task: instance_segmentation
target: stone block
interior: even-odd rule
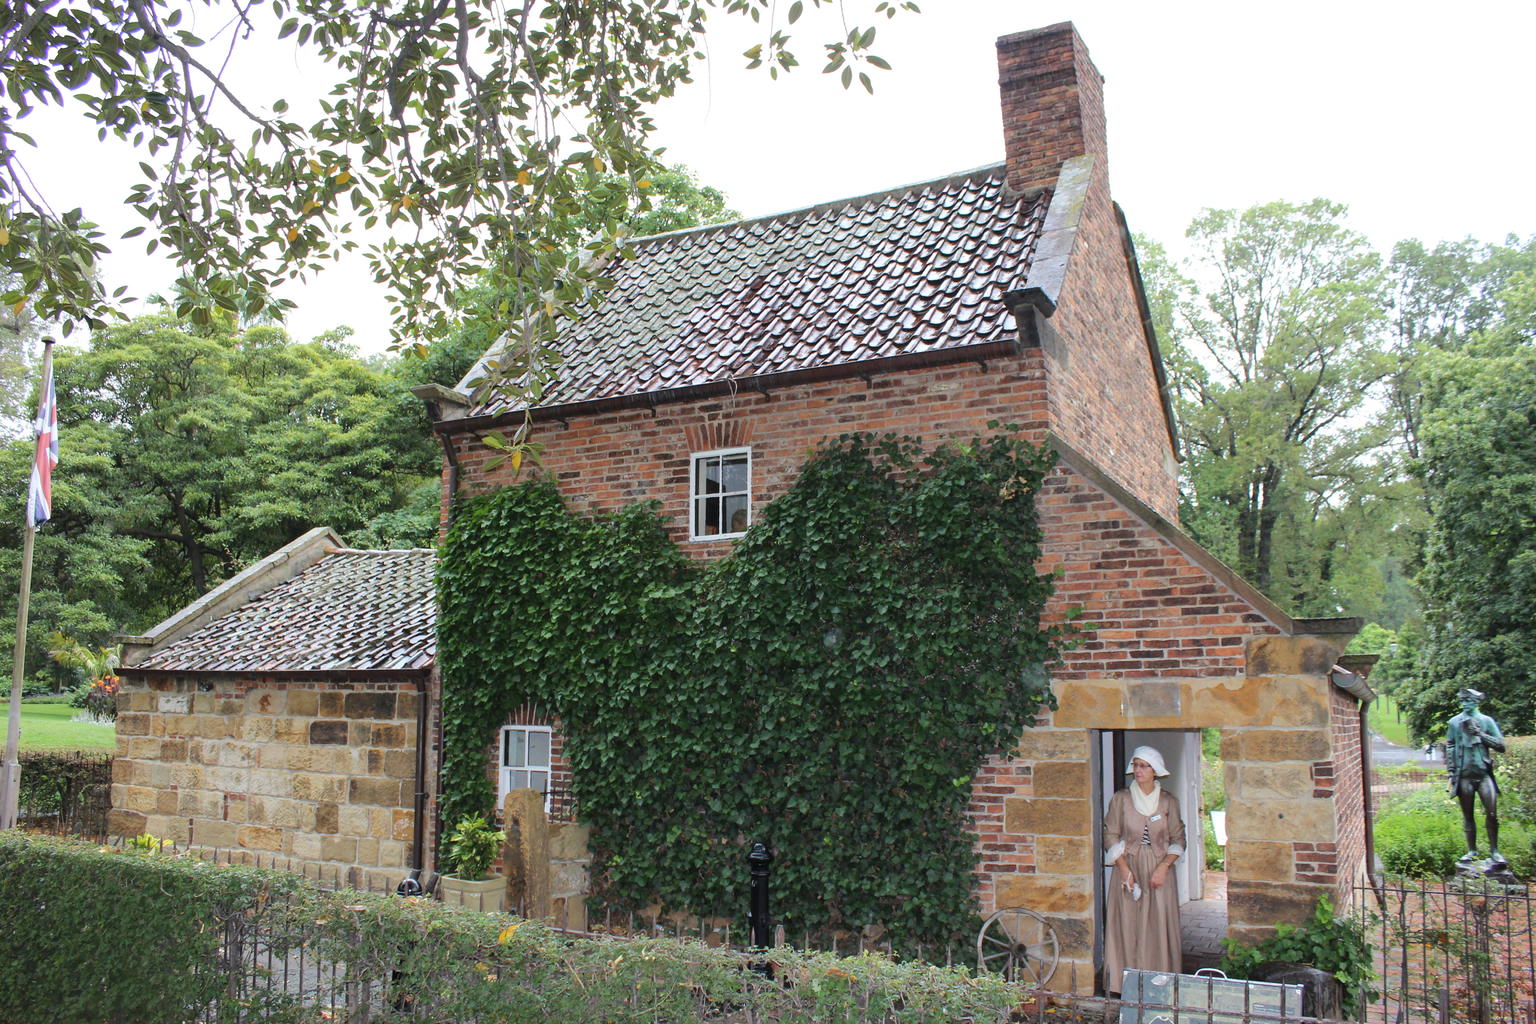
[[[389,750],[369,749],[366,753],[366,772],[371,775],[414,781],[416,768],[416,758],[414,750],[394,749]]]
[[[206,783],[206,772],[200,765],[191,763],[175,764],[172,770],[172,783],[182,789],[201,789],[214,788]]]
[[[379,846],[377,862],[382,866],[399,868],[404,866],[407,852],[409,848],[406,843],[398,842],[381,842]]]
[[[269,743],[276,739],[278,728],[278,719],[269,715],[246,715],[241,720],[238,734],[241,739],[251,742]]]
[[[1036,763],[1033,768],[1034,796],[1038,798],[1066,798],[1086,800],[1090,797],[1090,775],[1086,762],[1067,762],[1051,761]]]
[[[1013,834],[1087,836],[1091,834],[1091,822],[1087,800],[1072,800],[1011,797],[1004,800],[1004,831]]]
[[[243,826],[235,822],[197,819],[194,826],[194,839],[197,844],[213,848],[230,849],[239,846],[239,831]]]
[[[158,794],[156,790],[140,786],[114,786],[113,797],[114,806],[148,815],[157,813],[158,803]]]
[[[1342,649],[1339,645],[1313,637],[1291,637],[1268,635],[1251,638],[1246,645],[1247,673],[1251,676],[1327,675]]]
[[[550,888],[552,898],[569,897],[583,895],[588,892],[589,882],[588,862],[584,860],[576,861],[551,861]]]
[[[177,815],[179,811],[179,804],[178,793],[173,790],[163,789],[157,791],[156,804],[156,813],[162,815]]]
[[[258,716],[281,715],[287,711],[287,696],[285,691],[260,689],[248,691],[245,695],[243,712],[247,715]]]
[[[369,837],[357,839],[356,862],[360,864],[377,864],[380,845],[377,839]]]
[[[1229,879],[1250,881],[1290,882],[1293,878],[1293,848],[1289,842],[1260,842],[1231,839],[1227,845],[1226,862]]]
[[[349,719],[386,720],[394,718],[396,704],[394,692],[352,692],[345,694],[343,704],[343,716]]]
[[[410,841],[414,834],[414,828],[415,814],[413,810],[397,810],[391,812],[389,838],[399,841]]]
[[[323,834],[336,834],[339,830],[339,804],[332,802],[326,802],[315,805],[314,814],[314,831]]]
[[[1245,800],[1228,802],[1227,830],[1232,840],[1287,842],[1300,838],[1310,842],[1335,842],[1336,836],[1332,802],[1326,799],[1307,799],[1282,800]]]
[[[274,770],[283,770],[291,768],[288,758],[291,750],[308,748],[296,748],[283,744],[268,742],[257,746],[257,767]]]
[[[322,837],[310,834],[294,833],[288,839],[288,850],[294,858],[307,861],[317,861],[321,859],[321,849]]]
[[[344,717],[344,693],[328,690],[323,690],[318,693],[319,703],[317,713],[320,717],[333,718]]]
[[[326,744],[345,744],[349,742],[349,734],[348,723],[343,720],[320,719],[309,723],[308,732],[308,742],[315,745]]]
[[[357,845],[357,839],[346,836],[327,836],[321,838],[321,848],[320,859],[328,861],[339,861],[350,864],[356,863]]]
[[[297,746],[305,746],[309,744],[309,730],[313,720],[308,718],[280,717],[275,720],[275,730],[273,742]]]
[[[186,842],[188,838],[187,820],[173,815],[151,815],[146,819],[144,831],[160,839],[178,842]]]
[[[507,879],[507,894],[511,905],[523,904],[527,917],[538,919],[546,918],[551,913],[551,867],[549,857],[549,824],[544,810],[543,795],[531,789],[518,789],[507,793],[502,808],[506,834],[502,862],[503,872]]]
[[[184,693],[159,694],[155,701],[155,709],[164,714],[185,715],[191,713],[191,695]]]
[[[245,709],[243,699],[227,694],[218,696],[214,706],[214,714],[227,718],[236,718],[244,714]]]
[[[1281,923],[1299,925],[1310,919],[1314,911],[1317,898],[1328,893],[1328,887],[1292,884],[1283,886],[1259,882],[1247,882],[1229,878],[1228,895],[1228,921],[1234,937],[1237,930],[1269,929],[1268,934],[1273,934],[1273,927]]]
[[[238,843],[241,848],[276,852],[281,850],[283,845],[283,829],[261,825],[246,825],[239,828]]]
[[[128,713],[119,715],[116,721],[116,732],[118,736],[150,736],[150,713]]]
[[[184,817],[217,819],[223,816],[223,799],[221,794],[197,790],[183,790],[178,792],[178,804],[176,813]]]
[[[253,796],[249,802],[251,820],[260,823],[285,829],[299,828],[300,820],[300,803],[293,800],[267,796]]]
[[[1091,680],[1066,680],[1055,683],[1059,706],[1053,716],[1053,724],[1058,728],[1099,729],[1124,729],[1130,725],[1125,706],[1123,685],[1117,681]]]
[[[143,736],[135,736],[120,738],[114,761],[115,766],[117,759],[129,758],[147,761],[158,761],[163,760],[161,756],[162,740],[153,737]]]
[[[1040,836],[1035,841],[1035,868],[1040,874],[1086,875],[1091,871],[1097,859],[1095,855],[1097,852],[1086,839],[1074,837]]]
[[[1226,725],[1236,721],[1255,727],[1306,728],[1326,726],[1330,719],[1325,685],[1329,685],[1322,677],[1289,676],[1276,678],[1248,678],[1239,686],[1215,686],[1200,690],[1197,711],[1188,724],[1193,726]]]
[[[339,810],[339,821],[338,828],[339,834],[353,836],[361,836],[371,834],[371,808],[354,806],[343,804]]]
[[[375,724],[370,728],[367,742],[374,747],[383,748],[402,748],[406,746],[408,740],[414,739],[414,734],[408,731],[405,726],[397,724]]]
[[[391,779],[363,778],[354,778],[349,781],[348,798],[349,803],[392,807],[402,805],[403,786],[400,781]]]
[[[572,822],[550,822],[549,827],[549,854],[553,860],[580,860],[589,858],[590,826]]]
[[[294,799],[317,801],[341,802],[347,799],[347,779],[343,777],[302,773],[292,773],[291,795]]]
[[[1012,906],[1025,907],[1042,914],[1086,914],[1092,911],[1092,893],[1089,878],[1016,873],[999,878],[996,883],[998,905],[1004,907]]]
[[[193,693],[192,714],[204,715],[213,713],[216,705],[216,695],[210,692]]]
[[[1325,731],[1316,729],[1246,729],[1223,731],[1221,754],[1224,760],[1258,762],[1295,761],[1313,762],[1331,758],[1331,747],[1328,735]]]
[[[264,769],[250,769],[247,773],[246,793],[254,795],[285,797],[293,797],[292,788],[295,774],[287,771]]]
[[[166,763],[183,762],[188,761],[190,745],[186,739],[168,739],[159,741],[160,746],[159,759]]]
[[[224,739],[234,735],[235,716],[229,716],[217,714],[193,715],[188,723],[188,735],[201,737],[205,739]]]
[[[288,715],[296,717],[315,717],[318,713],[319,702],[317,693],[312,690],[291,690],[286,692],[286,711]]]
[[[114,836],[131,837],[143,834],[146,830],[147,816],[143,813],[119,807],[114,807],[108,812],[107,821],[107,828],[108,834]]]
[[[1293,799],[1310,796],[1313,787],[1310,764],[1300,763],[1275,763],[1255,764],[1239,762],[1234,765],[1235,770],[1227,773],[1228,799],[1232,801]]]
[[[1037,761],[1052,760],[1066,761],[1087,760],[1090,751],[1087,730],[1040,727],[1025,729],[1019,740],[1018,748],[1020,759]]]
[[[1148,719],[1167,719],[1180,720],[1185,703],[1182,684],[1166,680],[1130,680],[1125,685],[1125,704],[1129,715],[1136,719],[1139,724]]]

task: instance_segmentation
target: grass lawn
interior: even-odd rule
[[[1370,705],[1369,722],[1370,728],[1390,742],[1402,746],[1413,746],[1406,720],[1399,722],[1397,705],[1390,696],[1381,696]]]
[[[24,751],[33,750],[73,750],[110,752],[115,749],[115,726],[70,721],[78,710],[65,703],[47,704],[31,704],[23,702],[21,709],[20,749]],[[0,716],[9,715],[9,701],[0,701]]]

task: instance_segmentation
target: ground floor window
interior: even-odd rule
[[[546,812],[550,809],[552,729],[548,726],[510,725],[502,727],[500,735],[497,804],[501,805],[509,792],[516,789],[531,788],[543,794]]]

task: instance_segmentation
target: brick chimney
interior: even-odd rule
[[[1071,22],[1001,37],[997,42],[1002,111],[1009,185],[1021,191],[1053,186],[1063,161],[1084,154],[1097,155],[1095,175],[1104,175],[1105,125],[1103,106],[1103,80]]]

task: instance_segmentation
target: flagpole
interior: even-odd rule
[[[0,771],[0,829],[11,829],[17,824],[21,771],[19,761],[20,715],[24,673],[34,543],[37,526],[33,521],[30,491],[25,516],[20,588],[17,617],[17,635],[13,659],[13,672],[3,767]],[[47,337],[44,341],[42,380],[45,389],[50,379],[53,339]]]

